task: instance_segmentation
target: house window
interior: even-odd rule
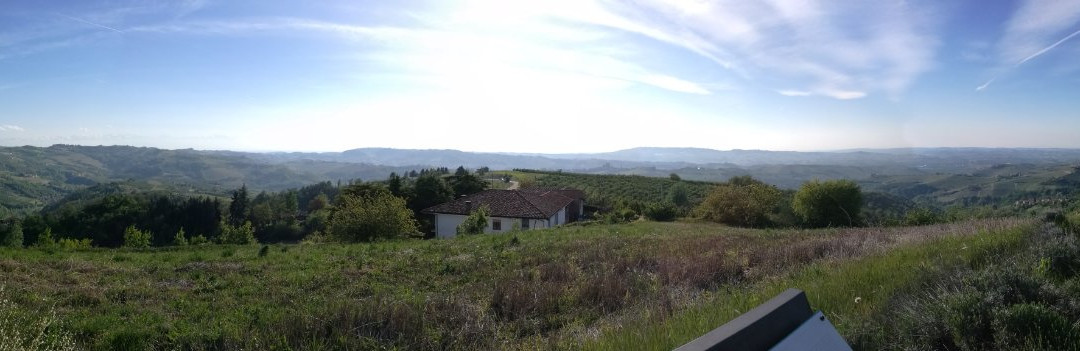
[[[521,218],[521,228],[524,229],[529,229],[530,225],[530,220],[528,219],[523,218],[522,220]]]
[[[492,223],[492,229],[497,231],[501,230],[501,220],[497,219],[494,219]]]

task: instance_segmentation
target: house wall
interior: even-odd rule
[[[563,208],[553,215],[548,221],[552,227],[567,223],[566,222],[566,208]]]
[[[436,214],[436,237],[445,238],[454,237],[456,234],[456,228],[464,221],[467,216],[463,215],[449,214]]]
[[[502,233],[514,230],[514,224],[524,220],[530,221],[530,225],[529,229],[541,229],[549,227],[549,220],[537,219],[526,219],[499,217],[489,217],[485,233]],[[448,214],[435,214],[436,237],[441,238],[451,238],[456,236],[457,227],[468,217],[464,215]],[[501,230],[497,231],[493,229],[493,223],[495,219],[501,220]]]

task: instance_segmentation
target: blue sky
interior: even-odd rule
[[[606,1],[602,0],[354,1],[193,0],[13,1],[0,3],[0,145],[121,144],[173,148],[310,151],[338,151],[358,147],[449,148],[476,151],[545,152],[598,152],[638,146],[662,146],[788,150],[955,146],[1080,148],[1080,1],[706,1],[690,0]]]

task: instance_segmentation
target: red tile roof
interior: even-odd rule
[[[567,189],[524,189],[520,190],[488,190],[463,197],[425,209],[420,212],[431,214],[457,214],[466,215],[470,213],[470,201],[472,210],[487,205],[489,212],[489,216],[498,217],[547,219],[568,205],[575,200],[583,198],[584,193],[579,190]]]

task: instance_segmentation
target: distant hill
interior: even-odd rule
[[[724,181],[733,176],[749,175],[784,188],[794,188],[806,180],[843,178],[861,180],[867,186],[900,196],[933,198],[946,201],[984,196],[987,188],[1002,189],[1002,185],[991,185],[997,177],[979,178],[980,171],[1003,165],[1039,169],[1055,166],[1080,164],[1080,149],[988,149],[972,148],[853,150],[833,152],[805,152],[742,150],[725,151],[696,148],[662,148],[644,147],[604,153],[545,154],[482,153],[453,150],[417,150],[378,148],[365,148],[329,153],[257,153],[228,151],[170,150],[143,147],[54,145],[50,147],[0,147],[0,216],[37,210],[68,195],[97,184],[116,182],[133,182],[152,189],[185,193],[225,194],[245,183],[254,191],[285,189],[327,180],[384,179],[392,172],[400,173],[430,167],[468,168],[562,170],[580,173],[636,175],[665,177],[674,172],[686,180]],[[1080,176],[1071,175],[1067,178],[1040,177],[1040,184],[1056,184],[1052,190],[1076,185]],[[955,191],[950,185],[965,177],[973,177],[974,187],[968,192]],[[1045,191],[1050,186],[1018,186],[1014,188],[1026,192]],[[1003,198],[1002,190],[994,190],[993,198]]]
[[[836,165],[866,167],[905,167],[934,172],[961,172],[1006,163],[1058,164],[1080,162],[1080,149],[1006,149],[984,148],[944,148],[876,149],[829,152],[811,152],[744,150],[730,150],[726,151],[698,148],[670,148],[642,147],[603,153],[547,154],[527,154],[472,152],[453,150],[433,150],[365,148],[325,153],[277,153],[257,154],[264,159],[276,161],[301,160],[316,160],[396,166],[419,165],[451,167],[462,165],[469,167],[487,166],[496,169],[524,168],[554,170],[581,170],[599,168],[631,168],[654,167],[658,169],[676,169],[690,167],[720,168],[725,167],[744,167],[766,165]]]
[[[37,210],[64,197],[100,183],[137,181],[139,188],[185,193],[225,194],[245,183],[253,190],[277,190],[306,185],[324,180],[383,179],[391,172],[401,172],[406,168],[309,160],[295,160],[284,162],[270,162],[256,154],[190,150],[168,150],[142,147],[54,145],[50,147],[0,147],[0,216]]]

